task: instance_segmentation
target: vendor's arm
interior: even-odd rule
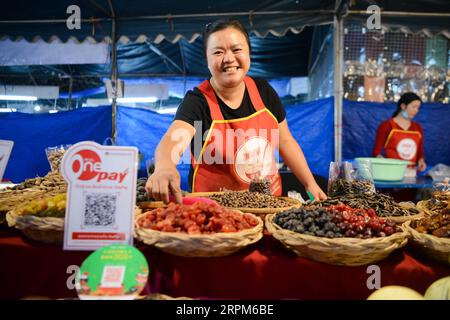
[[[313,176],[310,170],[301,148],[292,135],[288,127],[286,119],[279,123],[279,148],[280,154],[285,163],[304,186],[306,190],[312,194],[315,200],[325,200],[327,197],[318,185]]]
[[[374,147],[372,153],[374,157],[382,157],[382,151],[383,149],[389,134],[392,128],[391,127],[389,121],[384,121],[386,122],[381,123],[377,130],[375,142]]]
[[[156,200],[161,200],[168,204],[169,200],[169,192],[174,195],[177,203],[181,203],[180,175],[176,167],[182,155],[190,143],[195,133],[194,127],[184,121],[179,120],[175,120],[161,140],[155,152],[155,168],[154,172],[149,178],[146,184],[146,191]]]

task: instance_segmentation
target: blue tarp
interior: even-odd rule
[[[344,100],[343,115],[343,159],[352,159],[356,157],[360,157],[371,156],[378,126],[381,122],[391,117],[396,108],[396,103],[390,103],[359,102]],[[446,104],[432,103],[423,103],[418,114],[414,119],[422,125],[424,133],[424,141],[425,159],[428,167],[439,163],[450,165],[450,105]]]
[[[146,110],[126,107],[118,107],[117,118],[117,144],[125,146],[136,146],[144,156],[140,166],[140,174],[145,176],[146,162],[153,159],[154,153],[158,144],[172,122],[174,117],[173,115],[165,115]],[[189,162],[186,164],[181,164],[177,166],[181,177],[181,188],[187,191],[188,183]],[[188,156],[187,161],[190,161]]]
[[[293,135],[300,144],[304,152],[312,171],[317,174],[327,176],[329,164],[333,157],[334,142],[333,135],[333,98],[306,103],[292,105],[286,108],[288,124]],[[145,169],[145,160],[152,159],[155,150],[162,137],[172,122],[173,116],[163,115],[150,111],[139,109],[124,107],[119,107],[117,118],[117,145],[129,145],[136,146],[144,155],[144,160],[141,165],[141,169]],[[181,187],[187,191],[187,177],[189,169],[189,154],[187,151],[182,158],[178,167],[181,177]]]
[[[73,144],[80,141],[89,140],[102,144],[106,138],[111,135],[112,118],[110,105],[105,107],[77,109],[77,110],[52,114],[32,114],[16,113],[0,114],[0,139],[5,140],[14,140],[14,146],[4,176],[4,178],[16,183],[37,175],[42,176],[46,175],[50,169],[45,152],[45,148],[65,144]]]
[[[303,151],[312,172],[322,176],[328,176],[329,164],[334,159],[334,117],[333,98],[328,98],[305,103],[300,103],[286,107],[287,116],[286,116],[291,133],[300,145]]]

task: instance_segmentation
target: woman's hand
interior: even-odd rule
[[[155,168],[155,172],[151,175],[147,181],[145,188],[147,192],[150,196],[156,200],[162,201],[165,203],[169,203],[169,193],[173,194],[175,198],[177,203],[181,203],[182,199],[180,184],[180,175],[175,166],[168,166],[161,168]]]
[[[419,159],[418,164],[418,168],[420,172],[425,171],[426,167],[427,167],[425,162],[424,159]]]
[[[311,194],[314,198],[315,201],[319,201],[326,200],[327,198],[327,196],[315,182],[312,186],[306,188],[306,191],[311,193]]]

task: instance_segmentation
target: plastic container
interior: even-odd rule
[[[379,158],[371,158],[368,157],[364,158],[354,158],[358,163],[369,160],[372,165],[372,171],[373,179],[377,181],[399,181],[403,180],[407,166],[410,163],[407,161],[395,159]]]

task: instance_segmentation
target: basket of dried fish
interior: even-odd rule
[[[441,212],[418,220],[410,221],[405,222],[404,227],[410,234],[410,239],[413,246],[419,252],[431,258],[446,264],[450,264],[450,209],[446,209]]]
[[[64,227],[64,219],[66,203],[66,193],[50,197],[36,199],[22,206],[16,208],[8,212],[6,216],[6,219],[10,227],[14,227],[22,231],[25,236],[34,240],[46,243],[60,243],[63,241]]]

